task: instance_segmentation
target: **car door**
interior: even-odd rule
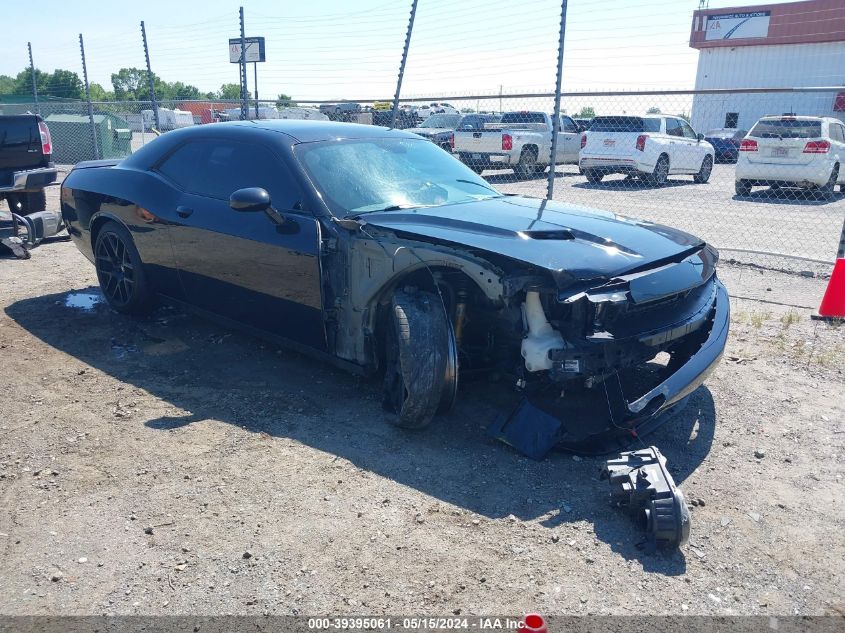
[[[687,170],[691,162],[686,141],[684,137],[682,121],[676,118],[670,117],[666,117],[666,133],[668,140],[668,151],[670,163],[670,173],[677,173]]]
[[[558,152],[557,154],[559,163],[577,163],[580,149],[580,135],[577,124],[568,116],[562,115],[560,118],[561,132],[558,141]]]
[[[320,228],[316,218],[301,210],[302,193],[285,164],[273,150],[260,144],[220,139],[196,139],[179,148],[156,168],[165,178],[186,160],[194,162],[193,176],[185,183],[176,211],[177,221],[169,228],[180,279],[187,302],[209,313],[318,349],[325,349],[325,335],[323,327],[319,260]],[[270,193],[272,204],[285,220],[279,225],[266,212],[239,212],[230,208],[228,199],[232,192],[245,187],[262,187]]]
[[[687,170],[696,172],[700,170],[702,163],[707,152],[706,145],[698,140],[697,134],[689,124],[682,120],[681,123],[686,145],[686,149],[685,153],[687,157],[686,166]]]

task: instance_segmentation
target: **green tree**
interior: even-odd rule
[[[103,86],[97,83],[91,83],[89,86],[90,93],[92,101],[114,101],[114,93],[104,89]]]
[[[652,106],[645,112],[648,114],[661,114],[661,109],[656,106]]]
[[[83,99],[83,84],[81,79],[75,72],[61,69],[57,69],[50,75],[44,90],[44,96],[51,96],[60,98],[79,99]]]
[[[460,112],[463,113],[467,114],[470,113],[474,113],[476,112],[475,109],[474,109],[470,107],[463,107],[465,108],[461,108]]]
[[[133,68],[121,68],[118,72],[111,75],[111,81],[114,92],[114,96],[116,100],[140,100],[147,101],[151,100],[147,70]],[[157,97],[162,98],[167,98],[158,94],[162,81],[153,73],[152,75],[155,86]]]
[[[282,93],[277,96],[276,106],[277,108],[294,107],[298,104],[287,94]]]
[[[577,113],[573,115],[576,118],[588,118],[586,119],[594,118],[596,115],[594,108],[591,106],[585,106]]]
[[[14,94],[16,85],[15,78],[7,75],[0,75],[0,95]]]
[[[678,118],[680,118],[684,120],[689,123],[690,121],[690,117],[689,113],[681,113],[674,115]]]
[[[163,96],[162,98],[182,100],[191,100],[200,98],[201,94],[198,88],[192,85],[186,84],[180,81],[171,83],[161,82],[163,91],[168,96]]]
[[[241,95],[240,92],[240,84],[227,83],[222,85],[220,89],[217,93],[217,98],[224,100],[239,100]]]

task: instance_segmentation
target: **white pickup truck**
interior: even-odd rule
[[[518,177],[527,178],[536,173],[541,173],[550,164],[552,117],[545,112],[506,112],[499,123],[485,124],[484,130],[457,130],[452,137],[453,152],[466,164],[479,174],[486,169],[500,169],[511,168]],[[562,115],[556,129],[559,133],[555,164],[569,163],[577,165],[580,147],[580,138],[576,124],[569,116]]]

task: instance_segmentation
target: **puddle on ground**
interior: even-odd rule
[[[85,311],[91,311],[100,303],[104,301],[102,294],[98,293],[71,292],[66,295],[64,303],[65,307],[75,308]]]

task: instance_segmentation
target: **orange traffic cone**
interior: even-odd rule
[[[534,613],[526,614],[522,619],[520,630],[526,633],[549,633],[544,619],[541,615]]]
[[[812,315],[812,319],[829,320],[838,320],[845,319],[845,225],[844,225],[834,268],[817,314]]]

